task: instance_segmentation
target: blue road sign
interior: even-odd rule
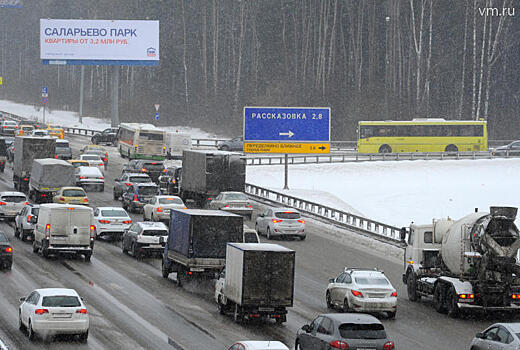
[[[330,108],[326,107],[315,108],[309,107],[244,107],[244,141],[265,141],[288,142],[330,142]]]
[[[48,98],[46,97],[42,97],[42,102],[43,104],[47,104],[48,100]]]
[[[155,120],[159,120],[159,112],[156,112],[155,115]]]
[[[48,94],[48,87],[47,86],[43,86],[42,89],[42,94]]]

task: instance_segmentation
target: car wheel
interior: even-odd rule
[[[18,226],[15,226],[14,235],[14,237],[19,238],[20,238],[20,230]]]
[[[270,228],[268,227],[266,232],[266,236],[268,240],[271,240],[272,239],[271,234]]]
[[[303,241],[306,239],[306,235],[302,236],[301,235],[300,240]]]
[[[29,320],[27,329],[28,335],[28,339],[32,341],[33,340],[35,339],[36,335],[32,327],[31,320]]]
[[[21,312],[19,312],[19,330],[24,331],[26,330],[26,328],[22,321],[21,314]]]
[[[343,312],[347,313],[351,313],[353,311],[349,305],[348,299],[345,299],[343,305]]]
[[[220,150],[224,151],[228,151],[230,150],[229,146],[225,145],[221,146]]]
[[[80,342],[84,342],[83,343],[87,342],[89,331],[87,330],[86,332],[79,335],[79,338]]]
[[[333,309],[333,305],[331,299],[330,293],[331,292],[327,291],[326,296],[326,300],[327,308],[329,309]]]
[[[43,257],[47,259],[49,257],[49,253],[48,249],[46,249],[42,247],[41,249],[41,253]]]
[[[394,312],[387,312],[388,318],[393,320],[394,318],[395,320],[396,315],[396,311],[392,311]]]
[[[121,239],[121,243],[122,251],[125,255],[126,253],[127,255],[128,251],[125,246],[124,239]]]
[[[99,192],[104,192],[104,185],[102,185],[98,187]]]
[[[135,242],[133,242],[131,247],[132,255],[134,258],[139,259],[140,259],[140,254],[138,252]]]
[[[127,211],[128,211],[128,207],[123,199],[122,208]]]
[[[303,350],[303,349],[300,344],[298,340],[296,340],[295,345],[295,350]]]

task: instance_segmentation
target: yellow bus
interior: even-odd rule
[[[447,120],[439,118],[433,119],[414,119],[410,121],[359,121],[357,132],[358,136],[357,147],[359,153],[440,152],[486,151],[488,147],[488,141],[486,121],[458,120]]]

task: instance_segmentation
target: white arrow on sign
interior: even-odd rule
[[[156,104],[154,105],[156,110],[157,111],[158,111],[160,106],[160,104]]]
[[[279,135],[282,136],[288,136],[290,139],[294,134],[293,132],[289,130],[287,133],[284,133],[280,132]]]

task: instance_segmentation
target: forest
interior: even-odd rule
[[[0,8],[0,75],[5,83],[0,86],[0,98],[41,106],[41,86],[49,86],[49,109],[79,110],[80,66],[42,65],[39,54],[39,18],[72,19],[144,19],[160,21],[160,64],[154,67],[120,66],[119,113],[121,121],[153,121],[155,104],[160,104],[161,118],[158,125],[181,125],[198,127],[229,136],[242,135],[243,106],[302,106],[331,107],[333,140],[355,140],[357,122],[361,120],[409,120],[414,118],[487,119],[490,139],[519,139],[520,85],[518,60],[520,55],[520,26],[517,19],[520,13],[512,0],[180,0],[24,0],[22,9]],[[84,115],[105,118],[110,116],[110,66],[86,66]]]

